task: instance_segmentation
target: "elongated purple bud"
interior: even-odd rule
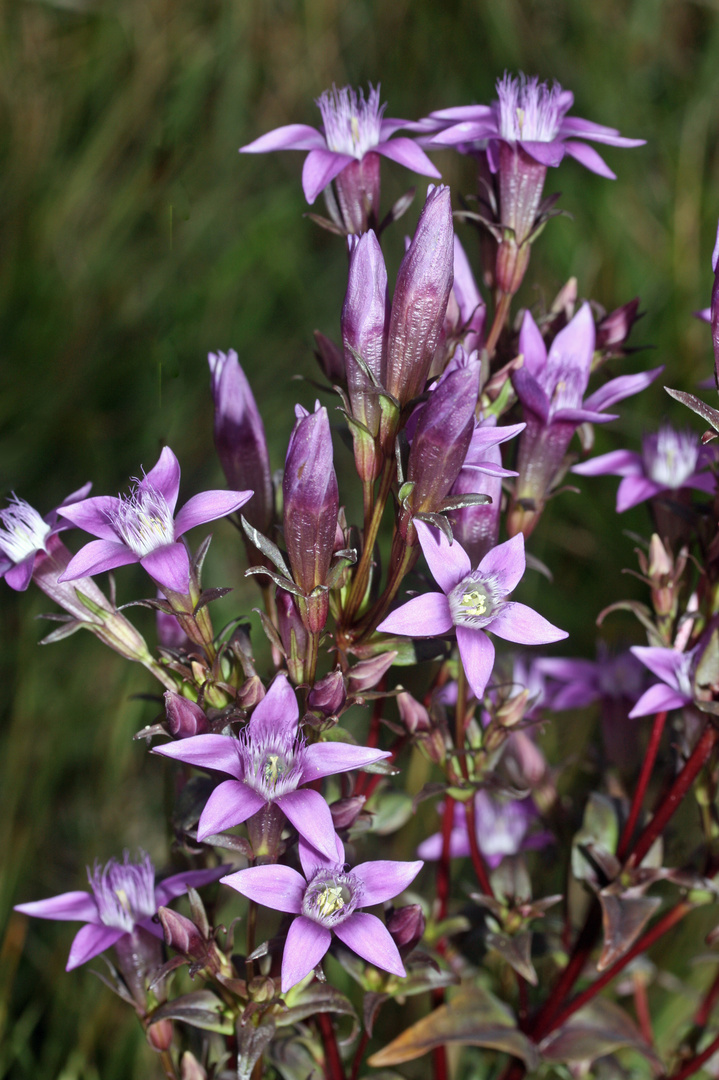
[[[298,685],[304,681],[304,663],[308,649],[308,634],[300,615],[298,607],[293,596],[286,591],[278,588],[276,592],[276,597],[278,628],[282,645],[286,655],[289,674],[292,682]]]
[[[295,582],[308,597],[317,587],[325,584],[333,554],[339,508],[338,484],[333,464],[333,452],[327,409],[317,405],[315,412],[300,416],[291,436],[287,454],[283,484],[285,541]]]
[[[230,489],[251,489],[255,492],[243,509],[244,515],[253,526],[264,533],[268,531],[273,519],[273,494],[270,466],[264,426],[247,379],[240,365],[235,351],[207,355],[211,373],[211,386],[215,407],[214,437],[218,455]]]
[[[346,380],[344,363],[343,350],[333,341],[321,332],[315,329],[314,333],[315,343],[315,355],[324,374],[331,384],[344,384]]]
[[[392,664],[397,656],[397,651],[390,651],[359,662],[347,672],[348,682],[348,687],[351,694],[360,694],[376,686]]]
[[[185,738],[205,733],[208,729],[208,723],[206,715],[199,705],[172,691],[168,691],[164,694],[167,725],[171,734],[177,738]]]
[[[342,672],[338,669],[329,673],[315,683],[307,696],[307,705],[312,711],[321,713],[325,716],[333,716],[339,713],[344,705],[347,696]]]
[[[453,224],[449,187],[441,185],[430,189],[412,241],[399,269],[390,318],[384,386],[403,405],[421,393],[424,389],[435,350],[439,342],[453,280]]]
[[[348,393],[354,418],[368,428],[372,435],[376,435],[379,428],[380,407],[377,392],[356,360],[357,355],[380,383],[382,374],[382,364],[386,338],[388,309],[387,300],[387,274],[381,249],[374,231],[350,239],[350,261],[347,291],[341,317],[342,336],[345,353],[345,365]]]

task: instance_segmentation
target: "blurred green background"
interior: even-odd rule
[[[523,299],[534,302],[539,280],[548,299],[572,273],[581,292],[611,308],[639,294],[646,314],[632,341],[656,347],[626,368],[665,362],[670,384],[690,390],[711,371],[709,331],[690,314],[710,301],[710,256],[719,204],[719,4],[649,0],[505,0],[489,3],[467,0],[114,0],[6,0],[0,7],[0,349],[4,386],[0,399],[0,473],[4,494],[14,489],[44,512],[89,478],[98,493],[117,491],[169,442],[183,463],[183,496],[223,481],[213,457],[206,353],[236,347],[265,415],[275,468],[281,466],[295,399],[310,404],[314,390],[289,380],[294,373],[315,374],[310,342],[315,327],[336,338],[347,274],[342,243],[302,219],[301,154],[237,157],[237,147],[282,123],[319,121],[313,99],[330,84],[381,82],[388,115],[416,118],[435,108],[492,99],[495,80],[507,68],[556,79],[576,95],[574,112],[649,141],[642,150],[605,152],[619,180],[603,181],[569,160],[547,180],[573,218],[552,222],[535,251]],[[0,737],[0,1075],[37,1080],[146,1077],[155,1069],[136,1026],[88,971],[63,974],[72,927],[10,917],[11,904],[83,886],[84,865],[142,843],[161,861],[165,858],[161,770],[129,737],[157,711],[131,695],[152,689],[149,680],[84,635],[43,649],[36,642],[49,627],[33,618],[53,605],[32,591],[19,595],[2,585]],[[598,480],[585,499],[563,495],[538,533],[535,551],[553,568],[563,592],[542,585],[545,613],[574,633],[577,651],[590,651],[593,627],[580,621],[634,588],[618,571],[633,562],[632,543],[617,529],[614,547],[605,541],[616,481]],[[207,580],[236,587],[228,611],[254,606],[231,528],[220,522]],[[597,439],[601,449],[637,444],[642,430],[671,412],[659,385]],[[448,153],[434,158],[455,192],[474,190],[471,164]],[[385,207],[412,182],[426,183],[385,162],[383,173]],[[120,580],[121,600],[141,595],[141,578],[129,570]],[[387,244],[391,281],[402,249],[401,227]],[[574,589],[594,574],[594,591],[578,606]],[[621,524],[648,531],[640,511]],[[473,258],[475,236],[464,226],[460,235]],[[150,637],[151,621],[136,616]],[[420,196],[406,224],[415,223]]]

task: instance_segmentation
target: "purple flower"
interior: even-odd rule
[[[433,592],[416,597],[389,615],[377,628],[383,632],[419,637],[432,637],[456,629],[457,643],[469,683],[476,697],[481,700],[493,667],[495,651],[486,631],[518,644],[544,644],[564,639],[568,636],[528,606],[506,600],[522,578],[526,565],[523,536],[519,535],[489,551],[474,570],[465,551],[456,540],[451,545],[440,531],[429,527],[420,521],[414,521],[423,552],[433,576],[442,589],[442,593]]]
[[[658,432],[644,437],[641,455],[625,450],[613,451],[574,466],[572,472],[590,476],[611,474],[623,477],[617,492],[616,511],[622,512],[665,491],[676,491],[685,487],[692,487],[711,494],[715,492],[716,482],[713,473],[706,471],[716,458],[711,447],[702,447],[698,436],[690,431],[677,431],[668,425],[663,425]]]
[[[284,673],[276,677],[267,694],[255,709],[249,722],[237,739],[225,735],[203,734],[154,748],[153,752],[200,767],[229,774],[233,779],[222,782],[210,796],[198,824],[198,840],[244,822],[270,803],[276,805],[306,841],[325,854],[334,854],[335,832],[329,807],[319,792],[300,786],[326,776],[359,768],[390,756],[388,752],[337,742],[306,745],[298,730],[299,711],[295,695]]]
[[[70,522],[61,515],[67,506],[85,498],[91,487],[89,483],[70,495],[44,518],[27,502],[13,494],[9,506],[0,511],[0,577],[4,577],[8,585],[16,591],[25,591],[32,577],[37,555],[49,553],[49,541],[61,531],[70,527]]]
[[[468,259],[459,239],[455,233],[454,240],[453,267],[453,281],[444,324],[444,333],[450,348],[450,358],[453,351],[450,347],[461,342],[467,355],[481,348],[486,314],[486,306],[479,291]]]
[[[129,495],[124,497],[101,496],[83,500],[63,509],[63,515],[74,524],[97,537],[75,555],[59,581],[69,581],[86,575],[90,576],[131,563],[139,563],[160,586],[177,593],[188,593],[190,568],[187,549],[180,539],[189,529],[232,513],[248,501],[253,492],[211,490],[192,497],[173,519],[180,484],[180,466],[173,452],[165,446],[156,465],[135,486]]]
[[[694,649],[687,653],[681,653],[671,648],[632,646],[631,651],[661,682],[653,685],[643,694],[629,714],[630,719],[658,712],[682,707],[694,701],[693,676],[698,649]]]
[[[644,681],[643,669],[631,651],[625,651],[613,656],[600,644],[597,661],[577,658],[541,658],[536,661],[537,672],[560,685],[548,689],[545,706],[553,711],[584,708],[596,701],[603,700],[610,702],[619,700],[633,704],[641,694]]]
[[[87,874],[93,894],[83,891],[68,892],[45,900],[16,905],[15,910],[28,915],[48,919],[86,922],[74,938],[66,967],[68,971],[78,967],[133,933],[139,927],[162,939],[164,930],[153,918],[160,906],[165,906],[174,898],[219,878],[226,868],[184,872],[170,876],[156,885],[154,868],[149,856],[143,853],[137,863],[130,862],[129,853],[125,851],[123,864],[113,858],[103,867],[96,863],[94,869]]]
[[[495,869],[504,857],[515,855],[521,850],[540,848],[553,841],[551,835],[545,832],[529,832],[537,820],[537,812],[532,799],[506,799],[479,789],[474,798],[475,832],[479,848],[489,867]],[[471,853],[465,809],[463,804],[455,803],[452,829],[450,833],[449,852],[451,858],[468,857]],[[429,837],[418,846],[417,853],[420,858],[433,861],[438,860],[442,854],[443,838],[440,832]]]
[[[368,97],[348,86],[339,90],[335,87],[323,93],[317,101],[322,117],[323,127],[321,131],[304,124],[287,125],[276,129],[241,148],[240,153],[263,153],[278,150],[309,150],[303,169],[303,190],[308,203],[312,204],[320,193],[347,168],[363,162],[369,154],[375,161],[378,154],[396,161],[414,171],[435,178],[441,176],[418,145],[411,138],[401,137],[390,140],[391,135],[408,124],[404,120],[383,118],[384,106],[380,106],[379,88],[370,86]]]
[[[375,861],[362,863],[348,870],[342,842],[336,837],[336,848],[329,857],[300,843],[299,851],[303,874],[287,866],[277,865],[255,866],[226,876],[221,880],[249,899],[274,909],[296,915],[287,934],[282,963],[282,993],[286,992],[308,975],[326,954],[331,944],[332,932],[353,952],[381,969],[402,977],[406,974],[396,944],[380,919],[358,909],[389,901],[408,887],[422,867],[422,862]]]

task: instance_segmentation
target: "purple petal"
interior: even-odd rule
[[[98,574],[127,564],[139,562],[141,558],[119,541],[100,539],[91,542],[86,545],[73,557],[63,573],[57,578],[60,583]]]
[[[549,417],[550,403],[546,394],[530,371],[523,367],[511,373],[511,378],[515,391],[523,406],[529,410],[546,423]]]
[[[647,668],[666,683],[675,689],[679,689],[678,675],[687,665],[686,655],[670,648],[633,646],[630,651]]]
[[[556,627],[531,608],[521,603],[509,602],[504,605],[496,618],[487,626],[488,630],[506,640],[520,644],[544,644],[562,640],[568,637],[568,633]]]
[[[572,467],[571,471],[580,475],[592,476],[605,475],[634,476],[642,474],[642,460],[639,454],[626,450],[618,450],[600,455]]]
[[[592,411],[602,411],[620,401],[641,391],[650,385],[659,374],[665,369],[662,365],[657,368],[635,374],[620,376],[608,382],[585,400],[584,407]]]
[[[495,656],[495,650],[492,642],[482,630],[474,629],[464,626],[457,626],[457,641],[460,654],[468,681],[476,698],[481,700],[493,668]]]
[[[153,580],[170,591],[187,594],[189,589],[190,562],[187,550],[182,542],[163,545],[150,552],[140,559],[140,563]]]
[[[92,895],[84,891],[72,891],[42,900],[16,905],[13,909],[29,916],[55,920],[76,920],[86,922],[96,922],[99,918],[97,905]]]
[[[351,770],[360,769],[371,763],[391,757],[391,752],[362,747],[342,742],[326,742],[312,744],[304,751],[303,758],[302,784],[324,777]]]
[[[560,409],[553,413],[551,419],[551,423],[561,423],[574,425],[576,426],[583,423],[592,423],[596,424],[609,422],[618,418],[617,414],[609,414],[590,410],[580,407],[575,408],[566,408]]]
[[[83,926],[77,933],[72,943],[66,967],[67,972],[72,970],[92,959],[116,943],[121,937],[125,936],[125,931],[100,924],[90,924]]]
[[[561,141],[556,139],[550,142],[530,140],[519,140],[519,144],[526,153],[536,161],[543,165],[550,167],[555,167],[560,164],[564,156],[564,145]]]
[[[268,907],[288,913],[296,914],[300,912],[303,898],[307,883],[300,873],[289,867],[278,864],[271,864],[247,868],[226,876],[220,879],[222,883],[228,885],[249,899]]]
[[[471,855],[468,833],[464,822],[461,826],[452,828],[450,832],[449,847],[449,854],[451,858],[460,858]],[[432,835],[418,845],[417,853],[422,859],[434,861],[438,860],[442,857],[443,843],[442,834],[438,832]]]
[[[172,514],[175,508],[179,491],[180,479],[180,465],[175,455],[169,447],[165,445],[155,466],[146,474],[141,482],[140,487],[150,485],[163,495]]]
[[[346,166],[356,160],[353,156],[333,152],[326,149],[312,149],[305,160],[303,168],[302,179],[303,190],[308,203],[312,204],[316,198]]]
[[[221,783],[211,794],[199,820],[197,834],[198,840],[202,841],[207,837],[244,822],[266,805],[266,800],[242,781],[228,780]]]
[[[417,637],[430,637],[446,633],[452,628],[453,624],[450,613],[448,600],[444,593],[429,593],[414,598],[390,614],[377,628],[381,632]]]
[[[35,562],[36,552],[33,551],[15,565],[11,565],[4,575],[7,584],[16,591],[26,591],[32,577]]]
[[[535,377],[545,368],[547,357],[547,350],[541,333],[530,311],[527,309],[522,322],[519,340],[519,352],[524,358],[524,366]]]
[[[321,132],[306,124],[291,124],[282,126],[269,132],[240,148],[239,153],[263,153],[281,150],[312,150],[326,147],[326,141]]]
[[[253,739],[284,738],[289,740],[296,738],[299,710],[295,694],[285,674],[280,672],[275,678],[261,702],[256,706],[248,725],[248,731]]]
[[[233,513],[247,502],[252,497],[253,491],[234,491],[212,490],[192,496],[182,508],[175,519],[174,534],[176,539],[195,526],[206,523]]]
[[[165,906],[173,899],[186,893],[189,888],[199,889],[204,885],[217,881],[229,867],[227,865],[206,870],[189,870],[167,877],[155,887],[155,898],[157,907]]]
[[[383,118],[380,123],[379,133],[380,141],[385,142],[397,131],[408,126],[408,121],[400,118]]]
[[[122,502],[118,497],[98,496],[77,502],[63,508],[62,517],[76,526],[101,539],[118,541],[118,534],[110,522],[116,517]]]
[[[569,368],[585,374],[583,385],[585,388],[594,351],[596,334],[594,321],[590,305],[585,301],[569,324],[557,334],[550,348],[548,356],[548,364],[557,364],[563,368]],[[581,403],[581,393],[576,404]]]
[[[574,158],[591,171],[606,178],[612,179],[616,179],[616,175],[608,166],[596,150],[592,147],[580,142],[569,140],[563,143],[565,152],[570,156]]]
[[[692,699],[663,683],[658,683],[651,687],[643,694],[629,713],[629,719],[682,707],[689,703]]]
[[[483,120],[475,121],[468,120],[456,124],[444,130],[438,132],[431,137],[431,148],[445,146],[450,146],[465,142],[473,142],[496,135],[496,125],[492,120],[488,122]]]
[[[157,754],[203,768],[226,773],[238,779],[242,779],[243,772],[238,751],[237,740],[229,736],[212,734],[201,734],[153,747],[151,752]]]
[[[411,862],[380,860],[359,864],[352,869],[352,874],[361,881],[363,888],[361,900],[363,907],[382,903],[395,897],[405,890],[418,874],[423,865],[422,861]]]
[[[389,142],[381,142],[373,149],[378,153],[398,163],[419,174],[441,179],[441,175],[424,152],[412,139],[400,136]]]
[[[629,476],[622,480],[617,491],[616,510],[619,513],[626,511],[641,502],[653,497],[663,490],[662,486],[647,477],[639,476]]]
[[[709,494],[714,494],[716,487],[716,480],[713,474],[709,473],[694,473],[684,481],[683,487],[691,487]]]
[[[570,135],[620,147],[634,147],[645,145],[647,141],[640,139],[632,139],[621,136],[618,130],[575,116],[567,116],[562,119],[559,133],[563,136]]]
[[[311,789],[299,789],[280,796],[274,800],[299,834],[321,853],[331,858],[335,857],[336,850],[334,825],[328,804],[319,793]]]
[[[468,555],[456,539],[450,544],[440,529],[431,528],[423,522],[418,520],[414,523],[426,561],[435,580],[445,594],[450,592],[462,579],[470,573],[471,565]]]
[[[317,924],[304,916],[300,916],[292,922],[286,940],[283,956],[281,974],[281,990],[285,993],[309,974],[320,962],[327,952],[331,943],[331,933],[328,929]]]
[[[523,533],[519,533],[508,541],[497,545],[488,552],[481,561],[478,568],[483,575],[495,577],[498,588],[502,595],[507,595],[513,591],[524,574],[526,567],[526,562]]]
[[[316,871],[321,868],[334,868],[345,863],[345,851],[341,839],[335,833],[335,848],[332,857],[327,856],[315,848],[300,835],[298,849],[301,866],[306,878],[310,880]]]
[[[406,973],[397,947],[385,925],[375,916],[361,912],[356,912],[334,928],[336,936],[355,953],[377,967],[396,975],[404,977]]]

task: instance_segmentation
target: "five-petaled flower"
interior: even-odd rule
[[[30,583],[38,554],[48,553],[50,540],[61,531],[71,527],[71,523],[62,516],[66,507],[85,498],[91,487],[89,483],[65,499],[59,506],[43,518],[30,504],[14,495],[10,501],[10,505],[0,511],[0,577],[4,577],[8,585],[17,591],[25,591]]]
[[[521,850],[541,848],[552,842],[552,834],[531,828],[539,822],[537,810],[532,798],[518,799],[505,798],[479,789],[474,798],[475,834],[479,848],[489,867],[495,870],[504,857],[515,855]],[[471,850],[464,804],[456,802],[453,809],[453,822],[449,839],[449,854],[451,858],[469,857]],[[443,835],[439,832],[430,836],[418,846],[417,853],[420,858],[435,861],[441,858],[443,847]]]
[[[639,699],[629,714],[630,718],[640,717],[661,711],[680,708],[691,703],[695,697],[693,686],[693,675],[699,650],[695,648],[689,652],[683,653],[671,648],[656,647],[633,646],[630,651],[655,675],[662,681],[649,687]]]
[[[389,901],[408,887],[424,864],[420,861],[404,862],[383,860],[362,863],[348,870],[342,842],[336,837],[336,847],[331,858],[300,841],[299,852],[303,874],[290,867],[278,864],[251,867],[223,877],[222,881],[246,897],[265,906],[297,916],[289,927],[283,955],[281,977],[283,994],[298,983],[318,965],[329,949],[333,932],[353,952],[381,969],[402,977],[406,974],[396,944],[380,919],[358,909]]]
[[[62,509],[63,516],[82,529],[99,538],[89,543],[77,553],[59,580],[67,581],[138,562],[159,585],[174,592],[186,594],[189,588],[190,566],[188,552],[181,538],[189,529],[232,513],[245,504],[252,496],[252,491],[234,491],[212,490],[192,496],[174,518],[180,483],[180,466],[173,452],[165,446],[156,465],[136,483],[130,494],[124,497],[101,496],[82,500]]]
[[[518,644],[544,644],[564,639],[569,635],[527,606],[507,599],[524,574],[526,563],[522,534],[491,549],[474,570],[465,551],[456,540],[450,544],[441,532],[417,520],[415,524],[422,549],[433,576],[442,589],[442,593],[432,592],[414,598],[392,613],[377,627],[380,631],[417,637],[429,637],[447,633],[456,627],[457,643],[469,683],[476,697],[481,699],[493,668],[495,651],[486,631]]]
[[[198,840],[246,821],[268,804],[275,804],[308,843],[326,855],[334,855],[335,832],[329,807],[319,792],[300,786],[329,775],[360,768],[390,756],[388,752],[339,742],[306,744],[298,732],[299,711],[295,694],[283,673],[276,677],[264,699],[257,706],[238,740],[226,735],[202,734],[154,748],[154,752],[203,768],[226,773],[234,778],[222,782],[211,795],[199,821]]]
[[[157,910],[189,890],[217,880],[225,870],[225,866],[208,870],[187,871],[173,875],[156,884],[154,867],[148,855],[142,852],[138,863],[130,862],[129,853],[125,851],[123,863],[113,858],[102,868],[97,862],[91,872],[88,867],[88,877],[92,892],[73,891],[43,900],[16,905],[15,910],[31,916],[55,920],[81,921],[85,923],[73,940],[66,968],[69,971],[87,962],[139,928],[148,931],[161,940],[164,935],[161,925],[153,920]]]

